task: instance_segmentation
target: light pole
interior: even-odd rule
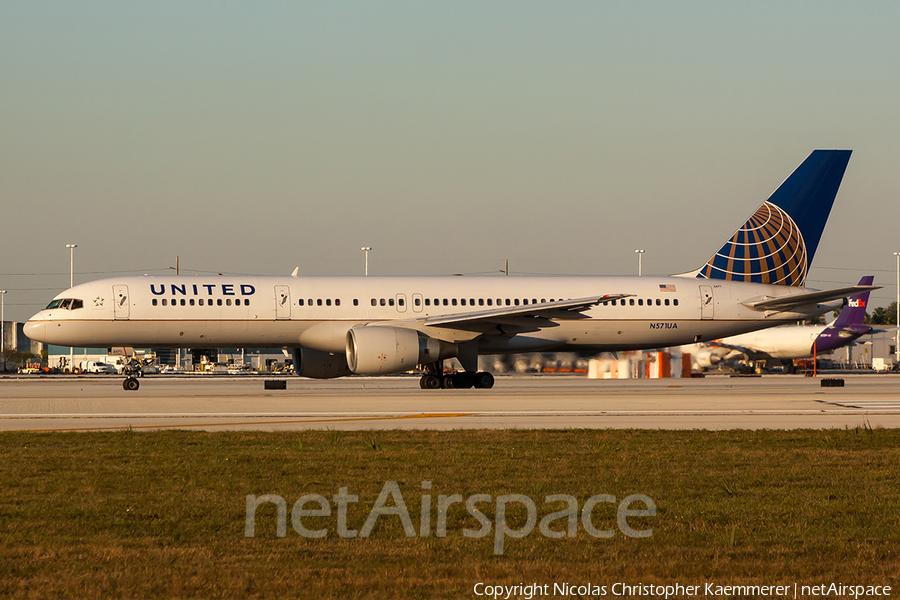
[[[645,251],[646,250],[640,249],[634,251],[639,254],[639,271],[638,275],[642,277],[642,256]]]
[[[895,365],[900,363],[900,252],[893,252],[894,256],[897,257],[897,303],[896,307],[897,311],[897,331],[895,339]]]
[[[74,249],[78,247],[77,244],[67,244],[66,246],[70,251],[70,287],[74,287],[73,273],[74,275]]]
[[[367,247],[362,247],[361,250],[365,252],[365,276],[368,276],[368,254],[371,249],[372,251],[372,247],[365,246]]]
[[[77,244],[67,244],[66,246],[70,251],[70,288],[74,286],[74,249],[77,248]],[[70,346],[69,367],[69,372],[71,373],[74,371],[73,366],[73,362],[74,348]]]
[[[5,296],[7,292],[6,290],[0,290],[0,358],[4,359],[4,370],[6,369],[5,356]]]

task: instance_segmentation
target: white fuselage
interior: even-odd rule
[[[477,339],[479,354],[556,350],[622,350],[665,347],[715,339],[800,320],[839,307],[841,301],[803,306],[802,311],[779,312],[752,310],[741,303],[765,296],[782,297],[806,292],[805,288],[681,277],[215,277],[144,276],[108,279],[78,285],[56,296],[64,302],[40,311],[26,323],[25,332],[32,339],[63,346],[94,347],[182,347],[205,348],[248,347],[302,347],[333,353],[344,353],[348,329],[361,325],[384,324],[415,329],[435,339],[457,344]],[[582,312],[564,312],[542,317],[514,315],[472,325],[432,326],[427,318],[523,306],[543,302],[627,293],[627,299],[598,304]],[[66,302],[80,299],[80,308]]]
[[[730,337],[722,341],[723,345],[736,348],[750,352],[752,356],[766,356],[777,359],[799,359],[812,357],[814,353],[813,345],[817,338],[827,327],[826,325],[793,325],[752,332]]]

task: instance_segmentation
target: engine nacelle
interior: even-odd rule
[[[413,369],[416,365],[436,362],[456,355],[456,345],[437,340],[411,329],[382,326],[368,326],[349,329],[347,336],[346,361],[350,370],[357,374],[379,375],[399,373]]]
[[[305,377],[320,379],[327,379],[345,376],[352,374],[348,367],[345,355],[340,353],[333,354],[326,352],[304,348],[296,348],[292,350],[295,374]]]

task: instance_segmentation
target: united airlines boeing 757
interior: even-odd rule
[[[810,318],[842,306],[846,297],[873,287],[857,286],[818,292],[803,286],[850,156],[850,150],[815,150],[699,270],[679,275],[664,277],[297,277],[190,277],[152,276],[116,278],[81,284],[63,292],[25,324],[25,333],[34,340],[65,346],[166,348],[279,347],[292,348],[296,373],[304,377],[329,378],[353,374],[377,375],[404,372],[424,364],[427,373],[419,380],[422,388],[491,388],[495,380],[489,372],[476,372],[479,354],[549,351],[612,351],[666,347],[715,339]],[[465,372],[444,375],[443,360],[456,357]],[[125,389],[138,389],[137,379],[127,379]]]

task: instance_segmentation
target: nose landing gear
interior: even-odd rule
[[[143,372],[140,360],[133,358],[126,364],[124,371],[123,372],[127,377],[123,383],[123,388],[128,391],[134,391],[138,390],[140,385],[137,378],[143,376]]]

